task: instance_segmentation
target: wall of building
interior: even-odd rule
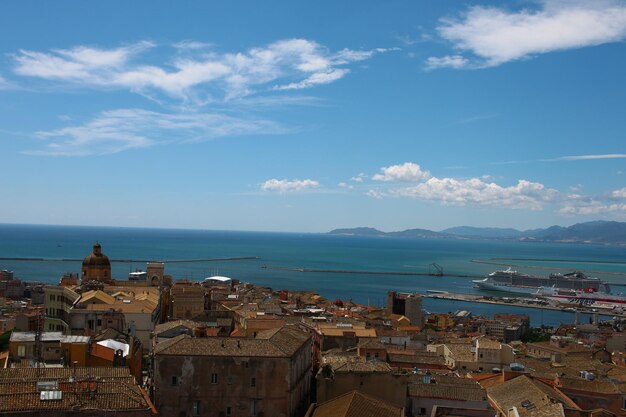
[[[252,415],[267,417],[294,417],[300,404],[309,406],[305,399],[309,392],[307,369],[310,370],[310,348],[308,364],[305,350],[291,360],[287,358],[265,358],[259,357],[247,358],[229,357],[156,355],[154,375],[155,381],[155,404],[161,415],[191,416],[195,405],[199,406],[201,416],[216,417],[248,417]]]

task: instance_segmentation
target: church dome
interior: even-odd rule
[[[101,245],[97,242],[93,247],[92,253],[85,257],[83,261],[83,267],[105,267],[110,268],[110,262],[108,257],[101,252]]]

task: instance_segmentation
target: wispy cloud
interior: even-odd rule
[[[377,199],[383,199],[386,195],[385,193],[379,190],[373,189],[371,189],[366,192],[366,195],[372,198]]]
[[[618,0],[579,1],[546,0],[538,2],[536,8],[512,11],[490,6],[475,6],[470,8],[459,18],[448,18],[442,19],[437,29],[440,36],[451,43],[456,51],[470,54],[471,59],[460,54],[449,56],[428,58],[425,65],[430,69],[446,67],[456,68],[475,67],[491,67],[549,52],[598,45],[606,43],[622,41],[626,38],[626,5]]]
[[[354,182],[361,183],[366,179],[367,179],[367,175],[364,173],[360,173],[352,177],[351,178],[350,180]]]
[[[460,119],[455,121],[454,124],[467,124],[488,120],[493,119],[497,117],[497,114],[478,114],[480,115],[476,115]]]
[[[277,179],[273,178],[275,179],[270,179],[262,183],[260,187],[262,191],[284,193],[295,192],[302,191],[308,189],[314,189],[319,187],[321,184],[317,181],[309,179]]]
[[[205,104],[217,101],[226,101],[272,90],[297,90],[334,82],[346,76],[350,71],[350,64],[366,60],[378,53],[386,52],[392,49],[351,50],[344,49],[334,52],[312,40],[300,39],[287,39],[243,51],[224,53],[216,52],[210,45],[194,41],[186,41],[173,45],[176,50],[184,50],[185,54],[173,54],[157,66],[143,58],[147,50],[160,47],[154,43],[146,41],[111,49],[104,49],[82,46],[66,49],[56,49],[46,52],[22,50],[13,55],[15,73],[24,77],[35,77],[51,81],[68,83],[86,87],[125,89],[150,96],[157,94],[198,104]]]
[[[470,62],[467,58],[459,55],[447,55],[440,57],[428,57],[425,62],[427,70],[433,70],[442,68],[446,68],[459,69],[464,68],[468,66]]]
[[[519,164],[523,164],[541,162],[548,162],[571,161],[583,161],[594,160],[617,159],[622,159],[626,158],[626,154],[614,153],[616,154],[598,154],[576,155],[564,156],[552,158],[539,159],[531,160],[522,160],[500,161],[494,162],[491,164],[498,165]]]
[[[64,156],[80,156],[110,154],[137,148],[144,148],[159,144],[209,140],[221,137],[254,134],[272,134],[283,133],[287,130],[271,121],[207,113],[183,113],[179,114],[155,112],[139,109],[119,109],[103,112],[84,124],[70,126],[54,130],[36,132],[36,136],[42,140],[43,148],[29,151],[26,153],[37,155]]]
[[[618,154],[593,154],[583,155],[565,156],[554,158],[540,160],[543,161],[549,162],[556,161],[572,161],[591,160],[614,159],[622,159],[626,158],[626,154],[622,154],[616,153]]]

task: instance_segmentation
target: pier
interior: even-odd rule
[[[598,307],[594,309],[579,306],[575,307],[571,306],[565,307],[550,304],[546,301],[527,298],[483,296],[484,295],[446,292],[435,290],[428,290],[428,294],[423,295],[424,298],[438,299],[453,301],[460,301],[474,303],[479,303],[497,305],[506,305],[525,308],[530,308],[573,313],[578,312],[588,314],[599,314],[600,316],[626,318],[626,314],[617,312],[606,308]]]

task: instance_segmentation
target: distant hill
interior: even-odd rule
[[[593,221],[591,222],[579,223],[568,227],[554,226],[544,229],[537,229],[522,231],[511,228],[485,228],[466,226],[455,227],[446,229],[440,232],[433,231],[426,229],[410,229],[402,231],[385,232],[369,227],[364,227],[336,229],[328,233],[335,234],[365,236],[383,236],[413,238],[452,238],[463,239],[468,238],[491,239],[522,240],[556,242],[586,242],[593,243],[626,244],[626,223],[613,221]]]
[[[445,233],[437,232],[425,229],[408,229],[408,230],[386,233],[386,235],[396,237],[419,238],[447,237],[451,236]]]
[[[592,222],[580,223],[567,227],[553,226],[547,229],[530,232],[527,237],[548,241],[562,241],[585,242],[614,243],[626,244],[626,223],[613,221],[594,221]]]
[[[357,227],[355,228],[345,228],[335,229],[329,232],[331,234],[347,235],[370,236],[382,236],[386,234],[386,233],[371,227]]]
[[[444,233],[461,236],[473,237],[475,236],[489,238],[516,238],[521,236],[523,232],[512,228],[483,228],[467,226],[461,226],[446,229],[441,232]]]

